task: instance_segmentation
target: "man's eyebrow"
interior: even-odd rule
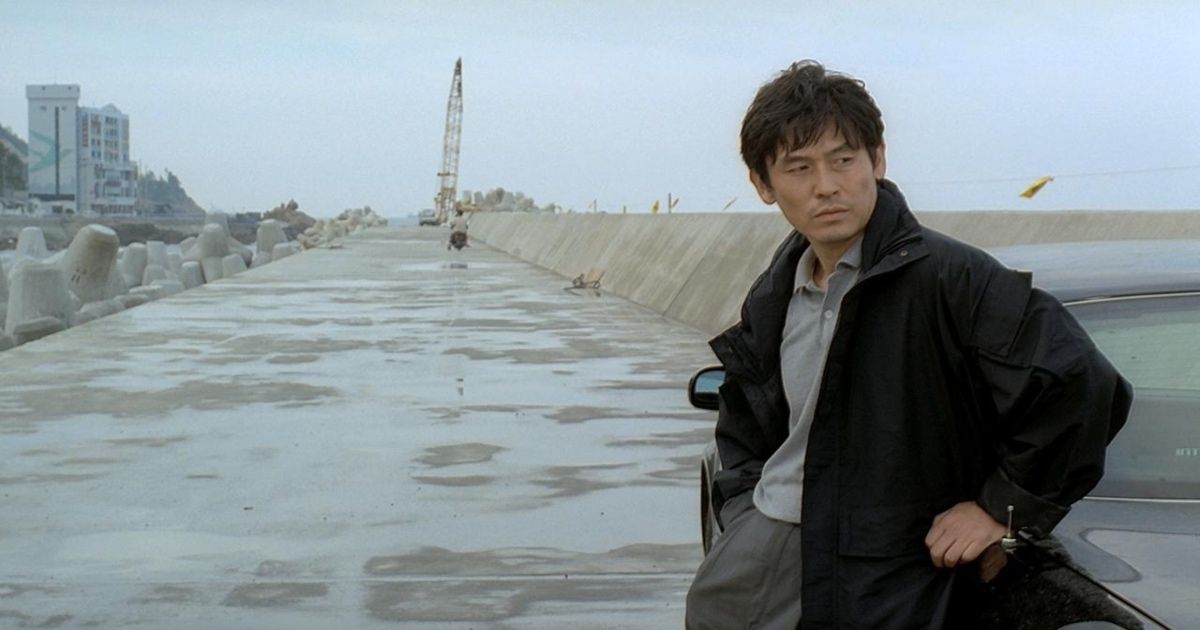
[[[814,158],[807,156],[798,155],[795,153],[803,148],[798,148],[790,151],[781,156],[778,161],[782,163],[791,163],[805,161],[809,161]],[[825,152],[824,156],[828,156],[844,152],[856,150],[846,141],[845,141],[836,147]]]
[[[848,141],[844,141],[843,143],[827,152],[826,155],[831,155],[848,151],[854,151],[855,149],[851,147]]]

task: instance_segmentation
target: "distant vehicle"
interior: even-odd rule
[[[1101,243],[1044,244],[994,249],[991,253],[1011,268],[1033,271],[1034,284],[1060,298],[1108,358],[1135,387],[1135,398],[1128,422],[1109,447],[1104,477],[1090,495],[1077,503],[1046,541],[1025,540],[1013,557],[1032,574],[1070,573],[1076,583],[1058,594],[1061,599],[1040,609],[1028,591],[1022,606],[1052,616],[1066,615],[1063,601],[1078,603],[1083,616],[1072,621],[1091,620],[1086,611],[1117,610],[1146,627],[1200,628],[1200,442],[1200,241],[1116,241]],[[711,506],[710,481],[721,465],[712,441],[702,456],[700,471],[700,519],[703,550],[707,553],[721,533]],[[717,392],[725,377],[720,366],[701,369],[688,384],[689,401],[697,408],[717,410]]]
[[[419,226],[424,226],[428,225],[435,226],[439,225],[435,210],[431,209],[423,209],[418,213]]]

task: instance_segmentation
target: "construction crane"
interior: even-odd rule
[[[460,57],[456,62],[447,107],[442,166],[439,173],[439,191],[435,199],[437,219],[440,224],[448,221],[456,209],[458,166],[460,147],[463,104],[462,85],[462,61]]]

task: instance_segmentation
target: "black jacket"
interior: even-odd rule
[[[935,515],[961,501],[974,500],[1002,523],[1013,504],[1015,527],[1038,535],[1049,533],[1073,503],[1093,488],[1102,475],[1105,449],[1126,418],[1133,393],[1057,299],[1031,286],[1030,276],[1006,268],[980,250],[918,225],[895,186],[885,180],[865,231],[859,280],[844,298],[828,354],[807,449],[802,510],[803,628],[846,627],[926,628],[944,625],[956,573],[933,567],[923,541]],[[780,380],[779,347],[798,260],[808,242],[795,232],[782,245],[746,297],[740,322],[710,342],[726,371],[715,438],[723,470],[715,476],[713,494],[716,504],[755,487],[764,463],[788,435],[788,406]]]

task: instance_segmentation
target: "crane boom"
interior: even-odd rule
[[[458,167],[460,148],[463,102],[462,85],[462,61],[460,57],[456,62],[447,107],[446,122],[443,151],[442,167],[439,173],[439,191],[435,199],[438,223],[445,223],[453,213],[456,207]]]

